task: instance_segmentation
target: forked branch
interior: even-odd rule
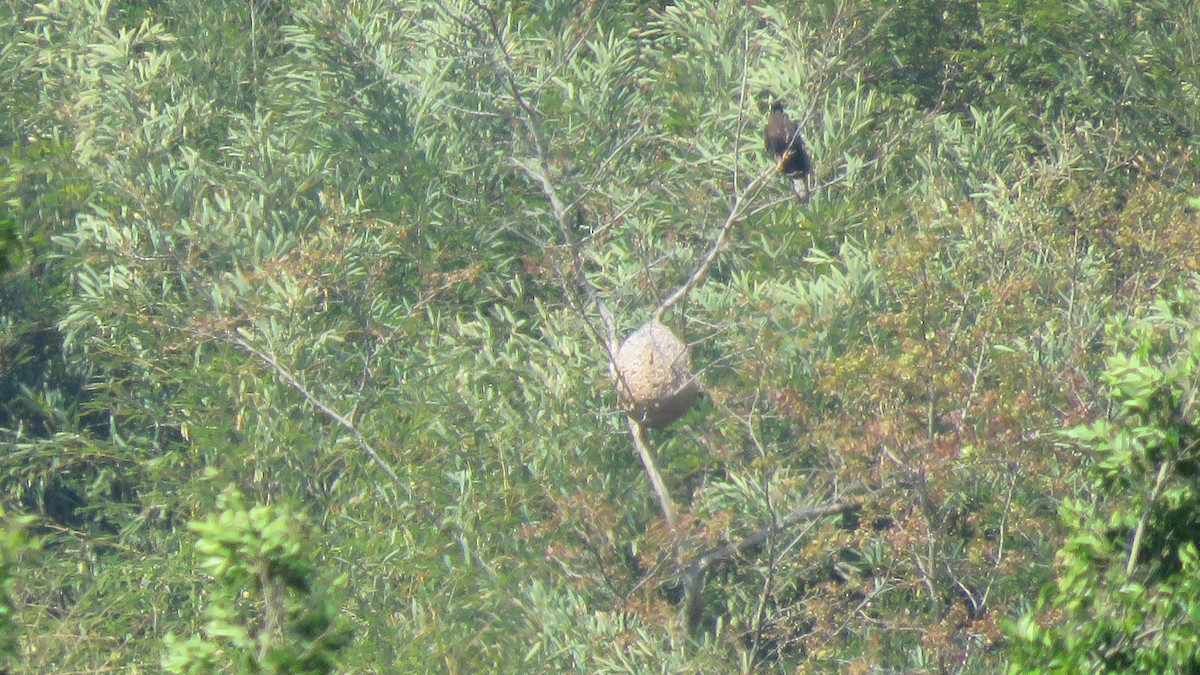
[[[680,580],[685,592],[685,622],[689,632],[694,632],[699,626],[704,614],[703,585],[708,572],[735,561],[758,550],[771,537],[797,524],[851,511],[859,506],[856,502],[836,501],[825,506],[793,511],[776,523],[762,527],[740,540],[709,551],[695,558],[680,574]]]

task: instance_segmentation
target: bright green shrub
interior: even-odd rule
[[[1200,279],[1194,279],[1188,287],[1155,303],[1148,313],[1112,323],[1109,342],[1117,353],[1109,358],[1103,381],[1111,401],[1109,418],[1070,429],[1065,436],[1091,459],[1091,497],[1066,501],[1061,512],[1069,534],[1056,559],[1056,583],[1046,588],[1036,610],[1013,625],[1013,659],[1010,672],[1101,672],[1186,673],[1200,669],[1200,407]]]
[[[17,646],[19,630],[15,617],[17,612],[12,593],[15,582],[16,566],[22,554],[26,551],[37,546],[37,541],[28,538],[27,529],[33,519],[27,516],[12,516],[0,508],[0,671],[8,664],[19,662]]]
[[[334,672],[337,652],[348,643],[352,631],[330,596],[332,591],[345,586],[345,577],[330,582],[316,572],[304,529],[304,518],[286,506],[264,505],[246,508],[236,493],[228,490],[217,503],[222,512],[188,525],[199,536],[196,546],[200,566],[213,578],[202,634],[185,640],[167,633],[163,666],[168,672],[197,675],[204,673],[320,674]]]

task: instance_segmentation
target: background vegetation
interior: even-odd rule
[[[228,667],[275,672],[986,672],[1076,666],[1127,670],[1196,663],[1195,633],[1172,612],[1195,605],[1195,375],[1200,228],[1188,203],[1200,176],[1200,8],[1179,0],[950,0],[757,2],[258,0],[6,0],[0,13],[0,343],[0,532],[0,643],[9,666],[23,672],[201,672]],[[642,435],[621,413],[608,368],[614,344],[666,305],[664,320],[689,343],[707,396],[683,421]],[[800,204],[762,149],[761,128],[773,96],[801,122],[817,168],[812,199]],[[669,524],[634,448],[653,451],[677,513]],[[715,264],[682,301],[663,305],[713,251]]]

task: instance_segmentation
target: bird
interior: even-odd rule
[[[811,159],[800,132],[800,125],[788,116],[781,101],[776,100],[772,102],[771,111],[764,133],[767,151],[777,158],[776,171],[785,175],[793,180],[805,179],[807,188],[807,180],[813,169]]]

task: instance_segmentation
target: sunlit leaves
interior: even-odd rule
[[[237,560],[292,552],[272,510],[235,509],[206,523],[198,562],[178,554],[189,521],[231,483],[265,502],[302,504],[330,564],[349,574],[358,639],[344,654],[351,670],[543,671],[996,670],[1004,659],[997,624],[1026,603],[1060,543],[1056,504],[1067,498],[1072,527],[1092,509],[1079,467],[1090,462],[1109,487],[1126,486],[1189,438],[1156,422],[1129,434],[1102,420],[1102,386],[1120,393],[1120,414],[1184,409],[1195,356],[1164,364],[1140,341],[1099,380],[1104,320],[1171,287],[1199,261],[1195,214],[1185,208],[1194,180],[1195,12],[1170,2],[741,2],[264,2],[47,2],[5,15],[0,67],[14,94],[0,103],[5,143],[32,141],[2,158],[13,169],[14,224],[70,286],[24,280],[21,295],[4,295],[4,340],[25,363],[33,324],[76,370],[7,378],[21,411],[4,473],[55,529],[61,552],[26,592],[40,629],[29,644],[30,668],[142,668],[159,642],[121,638],[187,633],[198,665],[218,657],[196,624],[194,574],[236,572]],[[707,278],[664,318],[690,343],[708,397],[677,426],[650,434],[681,512],[679,533],[662,525],[617,407],[597,299],[612,310],[617,333],[639,325],[705,256],[737,198],[744,207]],[[784,533],[708,581],[706,635],[682,638],[677,570],[693,555],[749,532],[794,507],[852,497],[859,511]],[[781,97],[802,126],[817,167],[811,199],[801,204],[762,152],[761,121],[769,98]],[[1082,560],[1107,560],[1138,519],[1124,515],[1066,543]],[[1189,527],[1186,493],[1166,484],[1164,529]],[[54,514],[44,498],[64,478],[87,502]],[[214,610],[222,640],[250,640],[238,610]],[[1068,586],[1087,588],[1089,571],[1077,566]],[[1159,306],[1163,316],[1187,313],[1178,298]],[[1119,589],[1129,599],[1146,591],[1141,579]],[[761,174],[763,190],[740,195]]]
[[[18,564],[27,551],[38,546],[38,541],[29,537],[27,529],[33,520],[31,516],[14,516],[0,509],[0,663],[10,663],[15,655],[20,628],[14,618],[17,614],[12,595],[12,590],[16,582],[15,578],[19,572]]]
[[[1196,584],[1197,511],[1200,506],[1200,487],[1196,480],[1200,441],[1196,433],[1197,342],[1196,292],[1194,284],[1157,303],[1152,311],[1111,325],[1111,345],[1121,351],[1111,357],[1104,378],[1113,406],[1111,420],[1069,430],[1066,435],[1094,455],[1094,501],[1066,501],[1062,513],[1070,531],[1058,557],[1056,584],[1044,590],[1037,614],[1026,616],[1013,626],[1016,650],[1012,672],[1027,672],[1031,667],[1064,670],[1180,671],[1194,668],[1200,653],[1194,622],[1200,614],[1200,585]]]
[[[189,524],[197,536],[198,564],[218,586],[212,594],[202,635],[182,640],[168,633],[162,667],[173,673],[333,673],[336,653],[348,643],[351,630],[329,598],[329,589],[316,573],[307,544],[303,519],[286,507],[261,505],[246,508],[237,494],[228,490],[218,502],[219,513]],[[345,585],[345,577],[331,582],[334,589]]]

